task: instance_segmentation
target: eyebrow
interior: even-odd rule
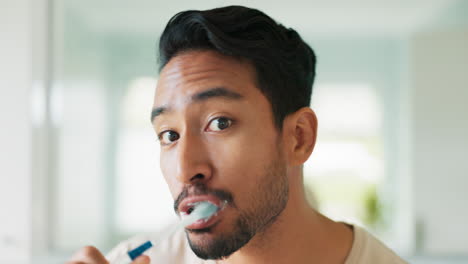
[[[191,101],[196,102],[200,102],[205,101],[209,99],[216,98],[223,98],[231,100],[239,100],[243,98],[244,97],[240,94],[236,92],[230,90],[224,87],[215,87],[195,94],[191,97]],[[170,107],[166,106],[160,106],[162,107],[157,107],[152,110],[151,115],[151,122],[153,122],[155,118],[169,111],[170,111]]]

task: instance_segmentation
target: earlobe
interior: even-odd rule
[[[318,124],[316,116],[313,110],[308,107],[304,107],[287,117],[285,124],[284,131],[289,135],[285,135],[290,139],[288,142],[288,158],[290,165],[295,166],[301,165],[310,157],[315,145],[317,134],[317,126]]]

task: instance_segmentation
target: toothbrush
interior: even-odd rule
[[[145,242],[136,248],[130,251],[126,254],[117,259],[118,260],[112,264],[128,264],[142,254],[147,250],[152,247],[165,238],[170,236],[174,232],[180,228],[182,228],[202,219],[207,219],[213,215],[217,212],[219,208],[215,205],[209,202],[204,201],[195,204],[194,208],[190,215],[184,216],[181,221],[174,224],[165,232],[159,236],[157,240],[150,240]]]

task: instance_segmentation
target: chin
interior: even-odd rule
[[[230,229],[227,223],[220,223],[206,228],[195,230],[186,230],[189,244],[193,252],[201,259],[210,259],[214,260],[225,259],[248,243],[255,234],[239,227],[239,225],[233,224]]]

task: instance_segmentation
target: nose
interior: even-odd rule
[[[201,139],[200,139],[195,136],[187,136],[180,138],[177,144],[177,151],[176,174],[177,180],[185,185],[204,183],[208,182],[212,176],[212,168],[207,150]]]

